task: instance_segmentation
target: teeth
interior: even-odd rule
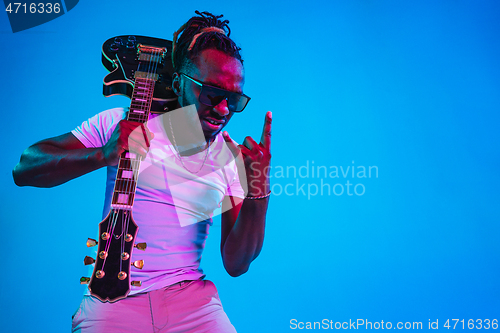
[[[208,120],[208,122],[214,125],[219,125],[219,123],[217,123],[211,120]]]

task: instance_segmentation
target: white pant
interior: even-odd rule
[[[236,331],[223,310],[216,287],[210,280],[197,280],[195,281],[184,281],[162,289],[134,295],[118,301],[114,303],[102,302],[92,296],[84,296],[79,308],[73,317],[72,332],[91,333],[105,333],[132,332],[145,333],[202,332],[235,333]]]

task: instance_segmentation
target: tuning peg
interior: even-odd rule
[[[81,277],[80,280],[80,284],[89,284],[90,280],[90,278],[86,277]]]
[[[131,264],[135,267],[139,269],[142,269],[144,265],[144,260],[139,260],[135,261]]]
[[[94,263],[95,261],[95,259],[89,256],[86,256],[84,259],[84,264],[86,265],[90,265]]]
[[[142,243],[140,243],[134,244],[134,247],[140,250],[145,250],[147,248],[147,244],[144,242]]]
[[[89,238],[88,239],[86,245],[87,243],[87,247],[92,247],[97,245],[97,241],[95,239]]]
[[[140,287],[142,284],[142,282],[140,281],[131,281],[131,285],[136,287]]]

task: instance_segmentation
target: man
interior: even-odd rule
[[[102,302],[87,293],[73,319],[73,332],[236,332],[223,310],[214,284],[204,279],[199,263],[214,209],[222,204],[221,225],[221,252],[225,269],[232,276],[239,276],[247,271],[251,262],[258,256],[263,243],[265,220],[270,191],[268,174],[270,159],[271,112],[267,112],[260,144],[248,136],[242,145],[235,144],[223,130],[235,112],[242,111],[250,99],[243,94],[244,72],[239,49],[229,37],[228,21],[221,21],[220,16],[196,12],[198,16],[191,18],[180,30],[182,34],[177,42],[177,32],[174,36],[172,91],[178,96],[178,108],[183,116],[194,109],[201,135],[190,141],[179,142],[183,136],[173,116],[177,110],[166,113],[166,117],[151,118],[147,124],[125,120],[125,111],[121,109],[108,110],[95,116],[71,132],[41,141],[26,149],[13,173],[16,184],[22,186],[53,187],[105,166],[109,168],[104,215],[109,212],[113,184],[120,155],[125,151],[132,151],[142,156],[147,167],[141,168],[133,210],[134,219],[139,227],[137,240],[148,242],[148,250],[131,256],[146,257],[143,271],[131,267],[131,279],[142,278],[141,287],[132,287],[128,297],[112,303]],[[229,162],[224,150],[244,162],[237,171],[237,162]],[[244,181],[248,181],[248,194],[243,191]]]

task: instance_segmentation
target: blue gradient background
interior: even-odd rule
[[[87,252],[85,239],[96,234],[103,202],[105,173],[102,169],[53,189],[17,188],[10,174],[24,148],[39,140],[67,132],[100,110],[130,104],[125,97],[102,97],[102,80],[107,72],[101,64],[101,44],[114,35],[133,34],[171,39],[172,33],[198,9],[225,14],[238,44],[243,48],[247,76],[245,90],[253,99],[244,113],[234,117],[227,130],[240,143],[247,134],[259,139],[266,110],[273,110],[273,166],[344,166],[378,166],[378,178],[322,179],[330,184],[362,183],[367,191],[362,196],[334,195],[275,195],[271,198],[264,249],[245,276],[233,279],[224,271],[219,253],[220,221],[213,226],[201,264],[207,274],[216,283],[227,314],[239,332],[290,332],[290,320],[306,321],[364,319],[374,322],[422,322],[426,330],[429,320],[439,319],[440,330],[446,319],[500,319],[499,135],[500,87],[500,1],[372,1],[366,0],[319,2],[302,0],[285,2],[256,1],[245,4],[232,1],[205,2],[123,1],[83,1],[61,18],[13,35],[5,12],[0,15],[2,120],[1,138],[6,147],[1,165],[2,274],[0,280],[1,332],[68,332],[84,288],[77,280],[87,273],[82,261]],[[321,184],[318,178],[291,177],[272,180],[276,191],[288,184]]]

